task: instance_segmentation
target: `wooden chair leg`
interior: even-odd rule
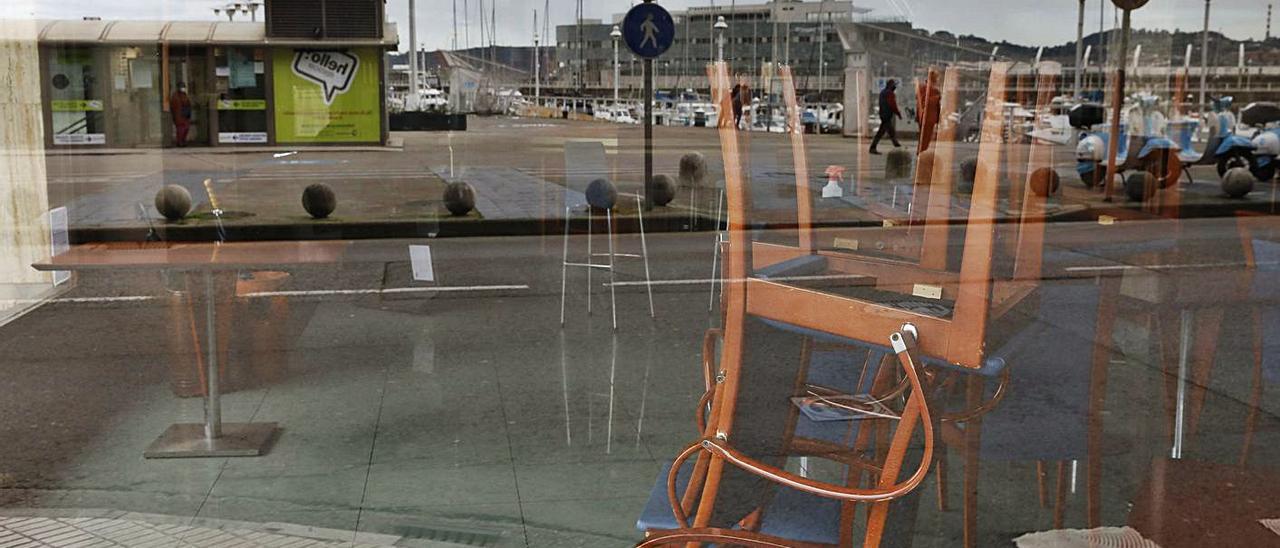
[[[1206,399],[1212,370],[1214,366],[1218,340],[1224,313],[1221,308],[1210,308],[1199,312],[1194,322],[1195,328],[1191,368],[1191,383],[1188,396],[1187,433],[1189,439],[1196,434]]]
[[[1119,282],[1114,279],[1106,279],[1101,282],[1104,286],[1102,290],[1102,298],[1099,307],[1093,359],[1090,375],[1086,473],[1086,523],[1089,528],[1101,527],[1101,502],[1103,425],[1102,412],[1105,406],[1106,389],[1114,341],[1114,324],[1117,313],[1116,296],[1119,292]]]
[[[1036,460],[1037,491],[1039,503],[1042,508],[1047,508],[1047,503],[1046,476],[1045,464],[1044,460]]]
[[[1067,488],[1067,474],[1066,461],[1058,461],[1057,466],[1056,489],[1053,516],[1054,529],[1062,529],[1064,525],[1065,503]]]
[[[1263,351],[1263,338],[1262,315],[1256,307],[1253,311],[1253,343],[1254,365],[1252,377],[1252,387],[1248,414],[1246,418],[1244,435],[1239,462],[1242,467],[1247,465],[1250,450],[1263,391],[1263,377],[1262,373]]]
[[[865,455],[874,435],[887,440],[888,421],[870,419],[862,421],[853,445],[856,455]],[[882,358],[872,383],[872,393],[880,394],[889,389],[896,381],[892,374],[896,365],[892,356],[887,355]],[[840,546],[854,546],[853,526],[857,519],[857,504],[845,504],[842,505]],[[850,467],[847,480],[849,486],[862,486],[865,469]],[[878,440],[875,445],[878,454],[887,447],[888,442]],[[869,484],[874,484],[880,480],[875,474],[867,474],[870,478]],[[871,512],[867,510],[866,515],[868,527],[871,522]],[[877,464],[883,466],[884,460],[876,459]]]
[[[977,534],[977,527],[979,467],[981,418],[975,418],[966,423],[964,435],[963,522],[963,547],[968,548],[978,547]],[[982,403],[984,392],[984,384],[980,378],[973,376],[967,380],[967,390],[966,399],[971,407]]]
[[[1177,314],[1162,312],[1149,317],[1150,332],[1156,340],[1156,364],[1164,373],[1163,394],[1162,400],[1164,404],[1166,432],[1168,439],[1172,440],[1176,409],[1177,377],[1179,318]]]

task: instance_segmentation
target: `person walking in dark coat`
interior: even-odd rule
[[[896,135],[895,118],[900,119],[902,115],[898,107],[895,93],[897,85],[896,79],[889,79],[879,94],[879,112],[881,124],[870,146],[870,154],[879,154],[877,146],[882,137],[887,134],[896,148],[901,146]]]
[[[734,85],[731,91],[731,103],[735,124],[735,129],[740,129],[743,114],[745,87],[740,83]]]

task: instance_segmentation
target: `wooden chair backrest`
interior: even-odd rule
[[[999,64],[990,75],[979,154],[979,168],[970,202],[959,272],[947,270],[949,249],[954,238],[953,215],[958,122],[947,114],[959,110],[961,70],[951,66],[944,71],[941,87],[941,113],[935,141],[929,150],[933,156],[931,176],[917,174],[915,198],[920,200],[924,211],[918,228],[900,229],[892,236],[914,238],[914,252],[898,260],[867,256],[841,250],[815,249],[814,227],[807,165],[797,156],[797,210],[801,245],[794,247],[756,242],[742,242],[751,267],[758,268],[808,254],[822,255],[842,274],[863,274],[877,279],[877,288],[911,295],[919,285],[940,286],[944,298],[955,301],[955,312],[951,320],[902,317],[883,307],[851,304],[855,309],[886,314],[893,319],[872,329],[879,331],[908,320],[934,324],[924,353],[965,367],[981,367],[986,323],[992,315],[999,316],[1034,288],[1041,277],[1047,196],[1033,191],[1032,184],[1039,168],[1053,169],[1053,145],[1035,140],[1030,145],[1004,144],[1004,105],[1009,79],[1009,64]],[[1015,263],[1011,274],[999,279],[994,275],[995,233],[1000,203],[999,170],[1013,171],[1018,181],[1009,189],[1010,203],[1018,205],[1019,222],[1012,224],[1014,232],[1009,249]],[[812,309],[822,298],[803,292],[778,290],[768,282],[748,281],[765,287],[757,301],[747,304],[749,311],[771,305],[793,310],[798,317],[809,316],[809,327],[823,330]],[[1036,72],[1036,112],[1047,110],[1062,69],[1057,63],[1042,63]],[[788,111],[798,123],[798,110],[788,67],[779,70]],[[804,133],[793,123],[790,134],[795,155],[804,155]],[[750,207],[744,195],[742,211],[729,210],[729,217],[744,219]],[[1012,148],[1019,147],[1015,165],[1006,165]],[[726,164],[733,163],[726,148]]]
[[[1030,291],[1019,286],[993,283],[992,269],[1002,157],[1005,152],[1003,111],[1009,64],[997,63],[991,71],[976,174],[959,273],[910,262],[813,250],[811,238],[800,240],[795,255],[822,254],[834,269],[887,281],[880,286],[898,288],[915,283],[940,284],[956,303],[951,318],[941,318],[856,298],[812,290],[752,276],[755,249],[749,228],[750,195],[742,160],[739,131],[729,116],[718,121],[726,190],[728,242],[724,262],[724,341],[705,436],[733,444],[740,392],[754,390],[742,380],[747,344],[748,322],[764,319],[880,346],[905,323],[914,324],[921,335],[916,346],[922,354],[976,369],[982,365],[987,323],[993,307],[1007,306]],[[705,454],[700,457],[681,507],[698,509],[692,527],[710,527],[726,462],[717,455]],[[779,71],[783,82],[797,176],[797,203],[804,233],[811,225],[807,170],[799,114],[788,67]],[[955,145],[955,124],[948,119],[939,129],[934,171],[941,186],[929,193],[929,210],[950,213],[950,184]],[[907,425],[905,414],[888,461],[880,486],[894,486],[914,424]],[[1042,232],[1024,231],[1019,236],[1019,261],[1026,260],[1020,274],[1038,277]],[[719,63],[708,69],[714,95],[720,102],[721,112],[728,112],[730,80],[726,65]],[[957,104],[958,70],[951,68],[944,79],[943,112],[952,112]],[[873,546],[882,534],[887,502],[875,502],[867,537]],[[1043,210],[1043,196],[1035,200],[1030,192],[1021,205],[1029,215]],[[1042,75],[1041,90],[1052,89],[1056,74],[1048,70]],[[1034,149],[1027,153],[1029,162],[1042,161],[1044,150]],[[1027,193],[1029,178],[1016,190]],[[925,237],[944,238],[926,231]]]
[[[997,63],[991,72],[979,154],[978,172],[971,199],[960,272],[947,271],[941,258],[947,238],[945,220],[950,212],[952,168],[954,164],[955,128],[949,119],[941,126],[935,152],[933,187],[929,193],[929,219],[924,231],[925,247],[938,248],[937,255],[927,254],[929,263],[862,256],[829,250],[814,251],[829,260],[831,268],[843,274],[858,274],[877,279],[877,288],[910,294],[917,284],[942,287],[943,298],[955,300],[955,314],[948,320],[854,299],[833,299],[830,295],[760,279],[747,279],[749,265],[767,264],[810,253],[804,249],[751,243],[745,230],[750,209],[738,162],[737,140],[721,137],[725,159],[730,233],[726,267],[727,317],[734,318],[736,306],[749,314],[768,312],[784,322],[857,340],[879,340],[905,323],[914,323],[922,330],[921,353],[974,369],[982,365],[986,321],[991,309],[993,248],[1001,157],[1004,150],[1002,112],[1009,64]],[[943,84],[943,113],[952,111],[957,103],[958,70],[949,68]],[[801,231],[811,231],[810,218],[800,198]],[[1026,293],[1026,288],[1003,287],[997,292],[1009,296]],[[833,311],[849,321],[832,321]],[[806,186],[800,195],[808,194],[807,179],[796,179]],[[752,299],[745,298],[748,285],[752,291]],[[792,139],[801,140],[803,135],[792,134]],[[937,227],[931,225],[940,216]]]

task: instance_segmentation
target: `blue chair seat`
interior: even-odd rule
[[[1223,141],[1223,136],[1219,135],[1215,135],[1208,140],[1202,152],[1197,152],[1187,147],[1183,147],[1183,151],[1179,153],[1179,157],[1182,162],[1187,165],[1208,164],[1215,163],[1217,158],[1217,150],[1221,145]]]
[[[829,286],[817,290],[834,290],[838,293],[850,293],[850,296],[937,317],[950,317],[954,305],[952,301],[917,298],[897,293],[871,289],[856,285],[852,286],[844,285],[846,292]],[[828,272],[828,260],[822,255],[804,255],[758,269],[753,273],[758,278],[769,279],[793,276],[812,276]],[[774,320],[762,318],[763,322],[775,328],[810,337],[818,341],[864,348],[882,355],[893,351],[888,346],[888,333],[883,344],[855,340],[822,331],[801,327]],[[997,376],[1005,365],[1005,361],[996,353],[974,372],[986,376]],[[944,361],[925,356],[922,360],[929,365],[957,369],[962,369]],[[812,367],[810,375],[814,374]]]
[[[986,377],[996,377],[1008,366],[1013,368],[1011,383],[1015,385],[1001,403],[984,417],[981,453],[984,458],[999,460],[1060,460],[1084,457],[1087,449],[1087,416],[1090,378],[1099,296],[1097,286],[1091,283],[1052,283],[1038,289],[1039,305],[1032,316],[1012,318],[1001,328],[994,326],[992,336],[1002,339],[978,370],[968,370],[925,355],[922,361],[931,366],[961,371]],[[866,348],[880,353],[891,352],[886,346],[849,339],[824,332],[795,326],[772,320],[762,320],[772,327],[808,336],[816,340]],[[803,272],[808,275],[824,271],[826,262],[823,257],[811,255],[790,260],[758,271],[756,275],[777,276]],[[823,376],[826,363],[814,362],[809,371],[810,378]],[[1157,242],[1147,247],[1160,250],[1167,243]]]

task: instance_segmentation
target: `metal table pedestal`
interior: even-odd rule
[[[278,428],[277,423],[222,423],[217,352],[215,289],[212,272],[206,269],[204,275],[206,302],[206,315],[207,388],[204,399],[204,423],[174,423],[144,451],[144,458],[180,458],[260,456],[266,453],[274,439]]]

